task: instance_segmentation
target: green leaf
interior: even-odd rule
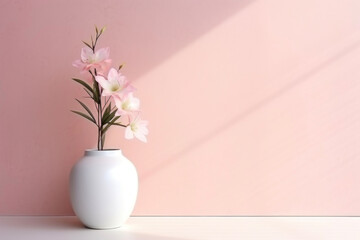
[[[127,125],[124,125],[120,123],[114,123],[116,122],[110,124],[113,125],[124,127],[127,127]]]
[[[111,109],[111,101],[108,106],[106,108],[103,114],[102,119],[103,119],[107,118],[110,113]]]
[[[95,124],[97,123],[92,119],[92,118],[85,114],[84,113],[72,110],[71,111],[89,120]]]
[[[89,95],[89,97],[93,99],[93,93],[88,90],[85,88],[83,88],[85,92]]]
[[[109,122],[113,119],[117,110],[116,108],[115,110],[110,113],[106,118],[102,119],[102,125],[104,125]]]
[[[88,84],[84,81],[79,79],[73,78],[71,79],[77,82],[83,86],[91,92],[93,92],[93,90],[89,84]]]
[[[85,104],[80,101],[81,100],[76,99],[77,102],[86,110],[93,120],[95,122],[96,122],[95,118],[90,110]]]
[[[92,46],[94,46],[94,41],[92,36],[91,34],[91,38]]]
[[[95,24],[96,36],[98,36],[98,29],[96,25]]]
[[[90,46],[90,44],[86,43],[88,42],[82,41],[83,43],[91,49],[93,48]]]
[[[103,27],[100,31],[100,36],[106,29],[106,27]]]
[[[101,99],[99,87],[97,82],[95,81],[94,80],[93,86],[92,93],[93,91],[94,100],[95,102],[100,103],[100,99]]]
[[[102,135],[104,135],[107,130],[113,125],[115,125],[115,121],[117,121],[120,117],[121,116],[116,116],[115,118],[108,123],[105,127],[105,128],[102,129]]]

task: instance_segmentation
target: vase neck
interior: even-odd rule
[[[88,149],[87,151],[86,149],[84,155],[87,156],[118,156],[122,154],[121,150],[119,149],[112,149],[100,150],[102,151],[95,149]]]

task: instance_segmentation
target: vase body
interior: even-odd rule
[[[122,154],[121,150],[105,150],[101,151],[93,150],[86,150],[84,155],[74,166],[71,171],[70,178],[70,194],[72,206],[75,213],[83,224],[89,228],[102,229],[108,229],[120,227],[128,219],[134,208],[137,196],[138,188],[138,178],[136,170],[133,164],[126,158]]]

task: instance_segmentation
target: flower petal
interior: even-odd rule
[[[139,110],[140,106],[140,100],[137,98],[134,97],[130,99],[129,108],[129,110],[134,111],[135,111]]]
[[[108,47],[104,48],[102,48],[98,50],[95,52],[95,56],[96,62],[100,62],[105,60],[109,58],[110,50],[110,48]]]
[[[109,91],[111,87],[111,84],[102,76],[96,76],[95,79],[101,86],[104,90]]]
[[[147,135],[149,133],[148,129],[144,126],[139,126],[137,132],[142,133],[140,134]]]
[[[83,49],[82,47],[81,54],[81,60],[85,63],[86,63],[90,60],[88,59],[92,59],[94,54],[93,53],[92,49],[91,49],[88,47],[84,47]]]
[[[103,89],[102,96],[111,96],[114,94],[112,92],[105,89]]]
[[[122,107],[122,100],[118,97],[115,95],[113,95],[113,100],[114,98],[115,105],[118,110],[119,113],[122,113],[123,112]]]
[[[141,141],[146,143],[147,141],[146,137],[144,137],[146,136],[138,132],[133,133],[135,134],[135,137]]]
[[[136,89],[131,85],[127,85],[126,87],[122,89],[122,91],[118,94],[121,95],[123,97],[125,97],[129,94],[134,92]]]
[[[73,62],[72,65],[73,66],[80,69],[83,69],[85,65],[81,60],[77,60]]]
[[[133,139],[134,138],[134,134],[133,131],[132,131],[130,126],[127,126],[125,130],[125,138],[128,139]]]
[[[112,62],[112,60],[110,59],[106,59],[106,60],[99,63],[98,64],[98,70],[97,68],[98,72],[98,75],[106,76],[107,75]]]
[[[118,83],[117,78],[118,80],[118,75],[119,75],[116,69],[115,68],[111,68],[108,73],[108,78],[109,82],[114,82]]]

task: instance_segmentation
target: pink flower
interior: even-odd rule
[[[133,93],[129,93],[124,97],[123,98],[117,97],[114,98],[115,104],[117,108],[116,116],[127,115],[131,114],[134,112],[139,111],[140,104],[140,100],[137,98],[133,97]]]
[[[98,74],[102,75],[106,74],[105,73],[109,68],[111,63],[111,59],[109,59],[109,54],[110,50],[107,46],[107,48],[102,48],[93,53],[92,49],[88,47],[84,47],[81,51],[81,59],[77,60],[73,62],[73,66],[81,69],[81,71],[87,71],[93,68],[97,69]]]
[[[96,81],[100,84],[103,89],[102,95],[105,96],[116,96],[123,97],[127,95],[128,93],[132,92],[136,89],[130,85],[130,81],[129,81],[120,73],[115,69],[111,68],[109,71],[108,75],[107,80],[102,76],[97,76],[95,77]]]
[[[130,125],[126,127],[125,132],[125,138],[128,139],[132,139],[135,137],[141,141],[143,142],[147,142],[147,140],[145,136],[146,135],[148,134],[148,128],[147,130],[148,121],[142,120],[139,118],[137,118],[129,124]]]

